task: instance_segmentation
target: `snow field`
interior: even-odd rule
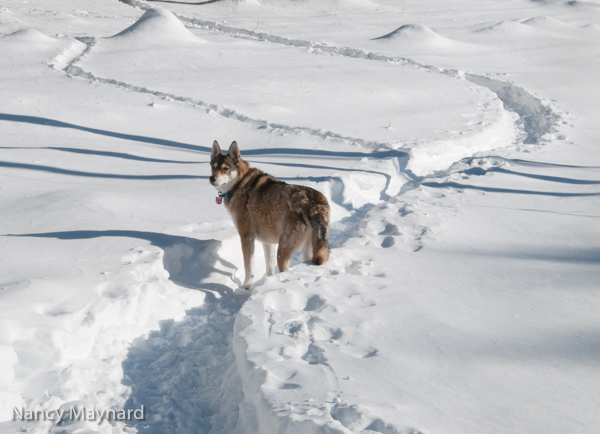
[[[222,2],[201,10],[189,5],[168,5],[175,15],[140,1],[126,2],[147,9],[145,13],[115,1],[75,12],[54,0],[43,11],[9,1],[1,16],[2,83],[3,173],[3,285],[1,408],[7,421],[13,405],[45,410],[77,404],[102,408],[148,408],[148,418],[141,423],[68,422],[62,426],[14,421],[0,424],[0,431],[59,432],[366,432],[397,433],[594,432],[597,381],[594,375],[597,267],[597,165],[591,162],[590,134],[575,126],[592,125],[582,114],[589,107],[515,56],[536,56],[550,63],[546,45],[563,41],[589,49],[594,28],[580,13],[594,3],[542,5],[544,15],[558,14],[564,21],[530,13],[530,2],[499,6],[492,14],[435,7],[431,18],[407,4],[344,1],[329,5],[313,2],[282,8],[270,2]],[[208,184],[207,151],[215,137],[225,146],[237,139],[247,161],[287,181],[308,184],[326,193],[332,205],[331,261],[318,269],[296,261],[287,273],[260,279],[251,295],[235,291],[241,259],[236,232]],[[576,112],[569,116],[540,95],[556,95]],[[40,30],[19,31],[28,21]],[[321,31],[326,43],[309,40]],[[219,22],[234,11],[233,24]],[[495,73],[514,68],[512,77]]]

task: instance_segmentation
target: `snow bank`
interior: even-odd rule
[[[123,408],[129,389],[122,384],[122,371],[119,366],[127,356],[130,344],[133,340],[158,327],[159,321],[166,318],[181,319],[190,307],[202,305],[204,293],[183,290],[172,283],[163,266],[163,250],[154,247],[140,246],[123,255],[121,260],[124,265],[117,273],[107,272],[102,282],[92,285],[84,280],[61,280],[55,281],[31,280],[25,292],[19,282],[4,285],[2,300],[3,306],[11,306],[11,315],[5,315],[4,331],[9,333],[10,340],[4,343],[2,361],[4,376],[3,384],[11,384],[11,390],[2,389],[2,420],[13,419],[13,408],[53,411],[59,408],[75,405],[90,408]],[[75,426],[86,425],[90,428],[100,429],[96,422],[78,422]],[[35,310],[30,311],[29,299],[36,299]],[[36,398],[24,401],[17,399],[21,396]],[[29,317],[26,327],[22,322],[21,317]]]

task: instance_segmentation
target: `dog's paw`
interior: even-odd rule
[[[239,288],[242,289],[249,290],[252,288],[253,284],[252,280],[248,280],[250,281],[244,281],[244,283],[243,284],[239,284]]]

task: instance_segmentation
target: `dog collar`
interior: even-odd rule
[[[216,198],[216,202],[217,204],[221,204],[223,202],[223,198],[227,199],[231,199],[235,191],[235,188],[234,188],[225,193],[218,193],[218,197]]]

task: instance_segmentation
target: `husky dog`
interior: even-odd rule
[[[294,252],[302,248],[304,260],[311,260],[313,264],[322,265],[329,259],[329,246],[327,236],[329,228],[330,210],[326,197],[321,193],[309,187],[288,184],[249,166],[242,158],[236,141],[232,143],[226,155],[223,154],[217,141],[214,141],[211,156],[211,172],[210,183],[218,190],[217,204],[224,203],[232,217],[240,235],[244,260],[245,278],[242,287],[248,289],[252,283],[251,259],[254,253],[255,239],[263,244],[266,262],[266,275],[274,275],[276,263],[281,273],[286,269]]]

